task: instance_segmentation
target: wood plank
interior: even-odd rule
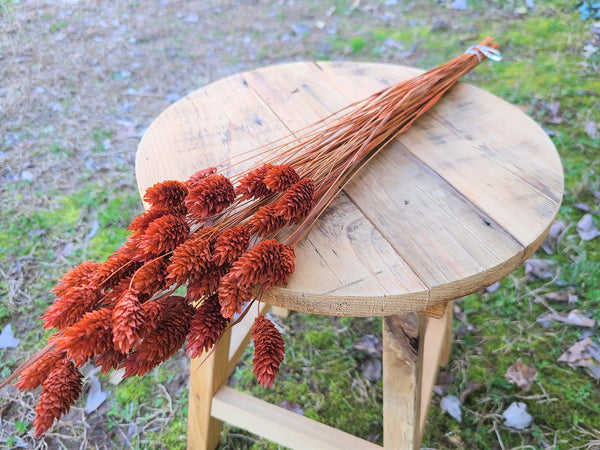
[[[213,398],[212,413],[213,417],[249,431],[279,444],[294,449],[319,450],[338,449],[366,449],[381,449],[377,445],[271,404],[255,398],[227,387],[222,387]]]
[[[430,287],[461,280],[470,275],[484,272],[488,267],[498,265],[522,251],[523,247],[500,227],[495,226],[476,208],[462,197],[436,173],[431,171],[412,155],[403,152],[400,146],[393,143],[367,166],[345,190],[365,216],[381,231],[385,238]]]
[[[442,352],[440,357],[439,366],[445,366],[449,363],[451,355],[453,335],[453,318],[454,314],[453,307],[453,302],[448,302],[446,305],[446,310],[444,315],[444,319],[446,322],[445,331],[445,335],[442,339],[443,343]]]
[[[215,449],[219,442],[222,422],[211,416],[211,406],[213,397],[216,392],[225,382],[230,372],[228,366],[229,347],[231,330],[228,330],[207,359],[203,357],[192,359],[190,369],[190,382],[188,406],[188,425],[187,448],[193,450],[203,449],[210,450]]]
[[[403,315],[383,317],[383,414],[384,448],[389,449],[418,449],[420,444],[419,436],[420,430],[420,401],[421,387],[419,378],[418,353],[422,347],[420,337],[423,330],[425,317],[414,313]]]
[[[419,122],[419,128],[409,131],[402,139],[403,144],[426,164],[437,172],[525,246],[542,233],[555,216],[562,198],[563,180],[561,163],[551,141],[537,124],[515,108],[480,90],[476,104],[468,93],[474,87],[462,84],[452,91],[433,113]],[[437,145],[431,145],[423,141],[432,142],[434,132]],[[499,128],[510,127],[510,132],[502,133]],[[456,107],[460,98],[470,98]],[[439,160],[446,155],[444,164]],[[447,158],[448,154],[454,155],[452,159]],[[477,122],[471,119],[477,115]]]
[[[419,444],[422,439],[430,405],[434,386],[442,359],[444,351],[447,347],[448,331],[448,327],[451,331],[451,320],[447,319],[448,310],[446,314],[440,318],[429,317],[425,319],[425,329],[422,336],[423,343],[418,356],[418,365],[420,368],[420,407],[418,412],[419,416]]]

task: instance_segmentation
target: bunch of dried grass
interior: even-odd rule
[[[251,158],[262,162],[244,174],[228,179],[215,166],[202,170],[186,181],[165,181],[148,188],[144,198],[151,206],[147,212],[132,221],[128,241],[103,263],[84,262],[65,274],[53,290],[58,297],[42,317],[45,328],[57,328],[48,345],[22,365],[2,386],[19,375],[18,388],[23,389],[42,387],[35,423],[35,434],[40,436],[75,402],[81,392],[81,374],[77,368],[91,360],[105,371],[124,366],[126,376],[142,375],[169,358],[187,342],[187,352],[194,358],[209,352],[247,304],[259,300],[262,290],[284,284],[294,271],[294,248],[334,198],[361,168],[389,142],[433,106],[456,81],[471,70],[492,51],[491,39],[487,38],[472,50],[441,66],[409,80],[390,86],[298,132],[294,136],[251,151],[219,166],[222,171]],[[251,332],[255,343],[254,371],[260,385],[272,385],[284,356],[283,338],[269,320],[259,315]],[[172,295],[181,286],[187,286],[186,297]],[[297,226],[292,233],[285,236],[280,232],[290,225]]]

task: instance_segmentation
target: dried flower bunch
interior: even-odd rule
[[[144,199],[150,206],[146,212],[132,221],[128,229],[131,233],[126,243],[102,263],[86,261],[64,274],[52,291],[58,297],[41,318],[46,329],[56,329],[47,346],[22,365],[3,385],[18,376],[17,386],[21,389],[42,388],[36,410],[35,433],[39,437],[51,427],[55,419],[65,413],[81,394],[83,377],[78,368],[91,361],[105,373],[120,367],[125,368],[125,376],[143,375],[168,359],[184,345],[191,358],[208,354],[226,330],[258,300],[262,291],[286,283],[296,267],[294,248],[327,206],[358,170],[392,139],[405,130],[437,101],[458,79],[471,70],[495,48],[488,37],[477,47],[447,63],[411,79],[386,88],[298,132],[293,136],[238,156],[224,164],[199,171],[184,182],[171,180],[155,184],[146,191]],[[284,356],[284,341],[277,329],[267,318],[259,315],[251,331],[255,346],[254,371],[261,386],[272,386]],[[248,160],[257,161],[246,173],[226,177],[223,173],[234,173],[237,165]],[[186,296],[173,295],[183,285],[186,289]]]

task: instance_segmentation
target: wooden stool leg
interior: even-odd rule
[[[444,318],[446,320],[445,329],[445,335],[443,339],[443,345],[440,357],[440,366],[446,366],[450,360],[452,344],[452,332],[453,310],[453,302],[451,301],[447,303]]]
[[[452,307],[450,301],[443,316],[438,319],[415,313],[385,317],[383,321],[383,404],[384,444],[385,449],[419,449],[421,443],[434,385],[440,363],[449,356],[449,333],[451,333]]]
[[[219,442],[222,422],[210,416],[211,410],[212,398],[217,391],[226,381],[229,375],[228,365],[231,330],[227,330],[209,358],[201,364],[205,356],[191,360],[189,401],[188,422],[188,435],[187,448],[191,450],[201,449],[214,450]]]
[[[419,381],[419,366],[418,368],[420,331],[424,324],[424,317],[415,313],[384,317],[383,322],[383,417],[384,449],[419,449],[420,415],[419,411],[421,388]]]
[[[424,319],[425,325],[421,335],[421,345],[419,351],[419,360],[421,392],[420,397],[421,405],[419,411],[420,417],[419,424],[420,428],[419,433],[419,444],[421,442],[431,401],[434,385],[436,380],[439,367],[447,362],[443,358],[449,358],[449,348],[451,344],[448,333],[451,332],[452,306],[450,301],[446,308],[445,314],[439,318],[428,317]]]

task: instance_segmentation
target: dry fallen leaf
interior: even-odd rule
[[[364,352],[368,355],[375,356],[381,356],[382,352],[382,343],[380,338],[374,335],[367,334],[363,336],[359,342],[353,345],[354,349]]]
[[[552,292],[548,293],[543,296],[546,301],[556,302],[572,304],[576,303],[578,301],[578,297],[576,294],[576,289],[572,286],[565,289],[556,292]]]
[[[596,214],[598,211],[592,209],[592,207],[585,203],[577,203],[573,205],[573,207],[582,211],[593,214]]]
[[[381,378],[382,374],[382,364],[381,360],[374,358],[369,358],[361,364],[361,372],[364,377],[370,381],[377,381]]]
[[[600,364],[596,364],[589,367],[587,369],[591,376],[592,376],[596,379],[600,379]]]
[[[472,393],[476,391],[483,386],[484,386],[484,383],[480,382],[472,381],[468,381],[463,392],[461,394],[459,399],[461,404],[464,404],[468,396]]]
[[[532,416],[526,411],[526,407],[525,403],[521,402],[514,402],[504,411],[503,416],[505,419],[504,425],[508,427],[513,428],[518,430],[522,430],[526,428],[531,424],[532,420]]]
[[[556,220],[551,226],[547,236],[543,242],[541,247],[547,254],[552,255],[555,251],[561,235],[566,228],[566,224],[561,220]]]
[[[16,338],[13,333],[11,324],[7,324],[2,330],[0,334],[0,349],[5,348],[13,348],[17,347],[20,342],[20,339]]]
[[[588,121],[585,126],[585,131],[588,136],[592,139],[596,139],[599,135],[597,127],[594,121]]]
[[[462,322],[466,322],[467,317],[466,316],[466,315],[460,307],[455,301],[452,306],[453,306],[453,310],[454,316],[458,321]]]
[[[445,392],[451,387],[453,380],[453,376],[448,372],[444,371],[440,371],[437,376],[434,387],[434,391],[438,396],[443,396]]]
[[[577,225],[577,232],[581,239],[585,241],[588,241],[600,236],[600,232],[595,225],[591,214],[585,214],[582,218]]]
[[[442,410],[446,412],[452,417],[461,423],[462,419],[461,404],[459,399],[453,395],[445,395],[441,400],[440,406]]]
[[[588,367],[600,364],[600,345],[594,341],[589,337],[577,342],[558,358],[558,362],[565,363],[572,367]]]
[[[515,363],[508,368],[505,376],[510,383],[515,384],[519,387],[521,387],[525,392],[529,391],[533,383],[537,377],[538,373],[537,369],[532,365],[527,365],[519,358]]]
[[[554,269],[555,263],[552,261],[540,259],[528,259],[525,263],[525,272],[530,280],[537,279],[546,279],[554,277]]]
[[[537,320],[539,322],[544,326],[548,326],[551,322],[560,322],[573,325],[587,327],[593,327],[596,322],[592,319],[585,316],[583,314],[580,310],[576,309],[569,312],[553,313],[544,315],[539,317]]]
[[[497,291],[500,287],[500,282],[496,282],[486,288],[486,292],[491,293],[493,293]]]
[[[119,368],[121,369],[114,370],[111,372],[108,378],[109,383],[115,386],[119,384],[125,377],[125,369],[123,368]]]
[[[87,415],[95,411],[106,399],[109,395],[111,391],[102,391],[100,382],[95,375],[90,375],[88,376],[90,383],[90,388],[84,410]]]

